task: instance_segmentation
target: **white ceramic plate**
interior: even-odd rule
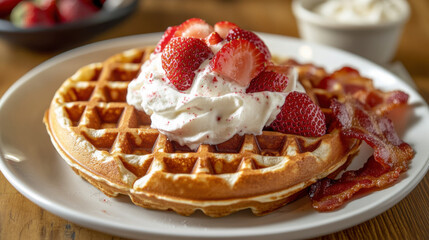
[[[0,169],[14,187],[33,202],[54,214],[83,226],[112,234],[132,238],[157,239],[173,238],[177,239],[204,238],[212,238],[259,239],[262,235],[271,239],[298,238],[308,238],[327,234],[347,228],[372,218],[388,209],[405,197],[420,181],[425,175],[429,166],[428,160],[429,150],[426,136],[429,131],[429,116],[427,104],[414,90],[398,78],[382,68],[356,56],[330,48],[276,35],[260,34],[276,55],[295,57],[298,61],[312,62],[325,67],[329,71],[348,65],[355,67],[365,76],[373,78],[377,86],[385,90],[400,89],[410,94],[411,114],[400,134],[417,152],[406,174],[402,175],[396,184],[386,189],[362,196],[348,203],[341,209],[327,213],[319,213],[312,209],[308,198],[303,198],[264,217],[255,217],[247,210],[222,218],[209,218],[200,213],[185,217],[169,212],[147,210],[133,205],[127,197],[109,198],[76,175],[66,164],[57,153],[51,143],[42,121],[43,114],[48,107],[55,91],[65,79],[85,64],[103,60],[112,55],[127,49],[156,43],[161,35],[155,34],[133,36],[101,42],[76,49],[48,60],[25,75],[8,90],[0,101],[0,148],[1,152]],[[352,166],[356,167],[362,164],[371,153],[369,147],[364,147]]]

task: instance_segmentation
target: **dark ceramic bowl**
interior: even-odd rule
[[[0,19],[0,37],[9,41],[13,44],[24,46],[36,50],[52,50],[62,48],[69,46],[76,45],[80,42],[88,39],[110,28],[123,20],[130,15],[136,8],[138,4],[138,0],[132,0],[127,4],[110,9],[103,9],[89,18],[74,22],[56,25],[49,27],[41,27],[25,29],[16,27],[9,21]]]

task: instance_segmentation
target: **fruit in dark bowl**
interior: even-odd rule
[[[39,50],[52,50],[74,45],[99,33],[108,29],[121,21],[131,14],[137,6],[139,0],[35,0],[31,1],[9,0],[0,0],[0,37],[16,44]]]

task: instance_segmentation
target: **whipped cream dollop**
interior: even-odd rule
[[[191,87],[185,91],[178,91],[168,80],[162,66],[161,53],[151,55],[150,59],[143,64],[139,76],[129,84],[127,102],[131,105],[151,116],[151,127],[157,129],[163,134],[182,145],[186,145],[192,149],[196,149],[201,144],[218,144],[226,141],[235,135],[252,134],[258,135],[262,133],[263,127],[270,124],[276,117],[287,96],[288,92],[295,91],[306,92],[297,80],[297,75],[293,69],[289,77],[288,85],[284,92],[266,92],[246,93],[246,87],[242,87],[235,83],[227,80],[211,70],[209,65],[210,59],[205,60],[197,71]],[[210,46],[214,54],[221,48],[221,44]]]
[[[398,19],[402,15],[405,3],[404,0],[326,0],[316,6],[313,10],[316,13],[322,16],[346,23],[379,23],[386,22]]]

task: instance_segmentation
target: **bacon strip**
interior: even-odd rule
[[[354,171],[348,171],[343,174],[340,179],[336,180],[326,178],[317,182],[311,186],[309,194],[313,202],[313,207],[320,211],[329,211],[337,208],[359,191],[365,189],[382,188],[395,181],[399,177],[400,173],[407,170],[408,162],[414,157],[414,152],[410,145],[402,141],[394,130],[393,125],[389,119],[374,113],[369,106],[364,104],[352,97],[346,97],[345,103],[341,103],[334,99],[331,106],[333,114],[341,128],[343,136],[363,140],[374,149],[374,155],[369,158],[367,162],[361,169]]]
[[[361,76],[357,70],[351,67],[344,67],[327,76],[317,83],[314,83],[316,88],[324,89],[333,94],[338,98],[345,96],[350,96],[371,107],[371,110],[377,114],[382,115],[390,111],[397,106],[408,103],[408,94],[401,91],[396,91],[384,92],[375,88],[371,79]]]

